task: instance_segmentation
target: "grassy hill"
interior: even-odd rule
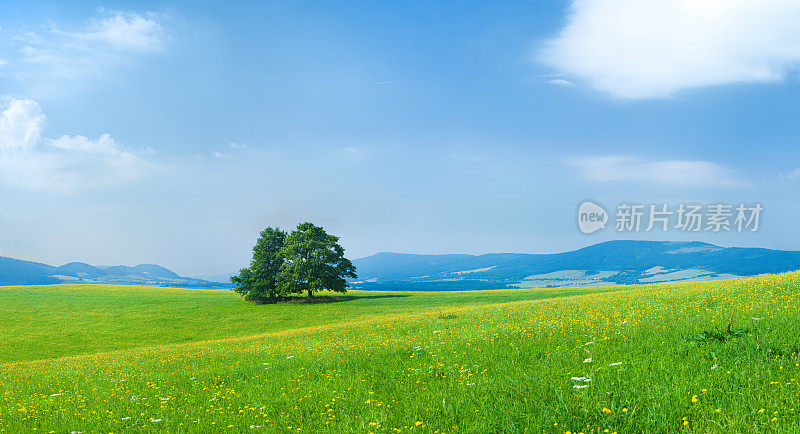
[[[738,280],[631,286],[432,293],[351,292],[334,302],[252,306],[231,293],[180,289],[68,285],[0,288],[0,430],[7,432],[134,431],[178,432],[237,431],[475,432],[518,431],[547,432],[663,432],[800,431],[800,308],[800,272]]]

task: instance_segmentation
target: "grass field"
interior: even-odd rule
[[[142,431],[173,432],[261,431],[398,432],[800,432],[800,272],[738,280],[637,286],[432,293],[350,293],[335,303],[251,305],[229,292],[112,286],[53,286],[0,288],[0,432],[101,432]]]

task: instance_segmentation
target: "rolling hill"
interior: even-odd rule
[[[32,285],[70,283],[95,283],[126,284],[156,286],[170,286],[213,289],[227,287],[221,283],[180,276],[168,269],[154,264],[142,264],[134,266],[95,266],[80,262],[72,262],[58,267],[36,262],[22,260],[6,257],[0,257],[0,286],[15,285]]]
[[[0,286],[0,433],[75,432],[238,433],[516,433],[525,432],[558,433],[799,433],[800,327],[800,272],[723,281],[599,287],[447,292],[353,292],[273,304],[254,304],[229,291],[97,285]]]
[[[555,254],[523,254],[507,253],[476,255],[455,254],[439,255],[425,255],[390,253],[381,253],[355,260],[359,278],[350,285],[357,289],[378,290],[437,290],[588,286],[685,281],[714,280],[786,272],[800,269],[800,252],[752,248],[723,247],[700,242],[622,241],[605,242],[574,251]]]

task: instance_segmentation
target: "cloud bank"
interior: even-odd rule
[[[800,63],[800,2],[791,0],[574,0],[565,26],[555,38],[547,42],[539,56],[543,62],[564,74],[571,80],[577,80],[619,99],[663,98],[672,96],[681,89],[737,83],[767,83],[783,81]]]
[[[132,180],[144,175],[150,166],[132,151],[119,145],[107,133],[94,140],[81,136],[62,136],[55,139],[43,138],[42,134],[45,118],[38,103],[28,99],[12,99],[0,114],[0,183],[9,187],[33,190],[70,191],[102,186]]]

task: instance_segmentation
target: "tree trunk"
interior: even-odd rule
[[[311,298],[313,298],[313,294],[312,289],[309,288],[307,291],[308,296],[309,300]]]

